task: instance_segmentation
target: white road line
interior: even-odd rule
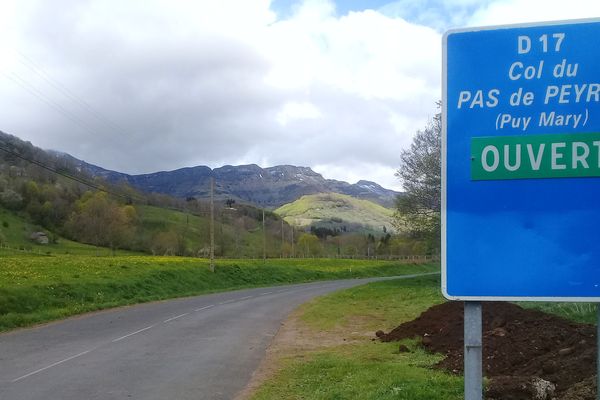
[[[261,296],[271,294],[274,292],[264,292],[266,293],[262,293]]]
[[[179,315],[168,319],[164,321],[163,322],[163,323],[167,323],[176,319],[180,318],[184,316],[189,315],[189,313],[186,313]]]
[[[219,303],[219,305],[231,303],[237,300],[233,299],[230,299],[232,300],[229,300]]]
[[[117,342],[134,335],[150,329],[154,327],[155,325],[156,324],[149,326],[136,331],[123,336],[116,339],[112,340],[112,344],[113,343]]]
[[[283,290],[278,290],[277,293],[278,293],[284,292],[290,289],[281,289]]]
[[[240,301],[253,298],[255,296],[248,296],[238,299]]]
[[[196,312],[197,312],[207,309],[214,307],[214,305],[211,305],[207,306],[193,310]]]
[[[36,374],[53,367],[74,359],[78,357],[82,356],[92,351],[93,350],[89,350],[85,351],[75,355],[54,363],[45,367],[41,368],[37,370],[22,376],[11,381],[11,383],[15,383],[21,380],[29,377]]]

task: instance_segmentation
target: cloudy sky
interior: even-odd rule
[[[253,163],[265,167],[282,164],[309,166],[326,177],[349,181],[368,178],[394,190],[402,188],[394,175],[400,151],[410,145],[413,136],[436,111],[436,103],[441,97],[441,35],[448,28],[600,16],[600,2],[577,0],[387,0],[272,0],[0,0],[0,130],[17,136],[43,148],[60,150],[103,167],[129,173],[145,173],[196,165],[221,166]]]

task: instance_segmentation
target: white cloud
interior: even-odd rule
[[[0,65],[0,71],[22,81],[22,85],[0,74],[0,130],[10,132],[43,147],[62,150],[96,164],[129,173],[142,173],[200,164],[214,166],[240,163],[314,165],[328,178],[355,180],[367,179],[398,188],[394,175],[401,148],[409,144],[412,136],[435,111],[435,103],[440,97],[441,34],[433,29],[370,10],[337,16],[332,2],[318,0],[302,1],[288,19],[277,19],[267,0],[183,1],[174,3],[166,0],[137,1],[67,0],[50,2],[18,0],[0,3],[9,23],[0,26],[0,38],[19,51]],[[49,75],[76,96],[75,100],[47,80]],[[31,94],[24,86],[37,90],[38,96]]]
[[[600,2],[585,0],[571,0],[567,2],[563,0],[499,0],[481,8],[470,17],[468,24],[472,26],[478,26],[535,22],[561,20],[590,18],[600,16]]]
[[[281,110],[277,116],[277,120],[280,124],[284,126],[288,124],[291,120],[306,119],[312,119],[319,118],[323,114],[312,103],[308,102],[288,102],[283,105]]]
[[[283,20],[270,9],[270,0],[185,0],[174,2],[163,0],[56,0],[4,0],[0,2],[0,130],[12,133],[43,147],[62,150],[99,165],[129,173],[141,173],[197,165],[220,166],[224,164],[255,163],[264,166],[287,164],[312,166],[328,178],[354,181],[365,178],[396,189],[400,184],[392,174],[398,166],[400,150],[408,146],[415,132],[436,112],[435,104],[441,95],[441,31],[451,26],[474,26],[598,16],[600,3],[581,0],[564,1],[554,0],[457,0],[395,1],[379,10],[352,11],[339,16],[333,2],[324,0],[300,1]]]
[[[373,178],[368,180],[376,182],[384,187],[400,191],[401,187],[394,175],[396,170],[386,165],[369,163],[357,163],[354,168],[350,170],[335,164],[325,164],[315,165],[313,169],[325,177],[332,176],[337,176],[338,180],[342,180],[351,183],[355,183],[361,180],[365,180],[365,176],[369,176]]]
[[[398,18],[389,18],[375,11],[353,12],[339,18],[334,18],[332,9],[329,13],[304,11],[316,2],[309,2],[299,9],[299,14],[291,19],[274,24],[265,45],[266,51],[271,57],[272,67],[269,77],[269,82],[281,87],[304,88],[311,84],[327,85],[347,93],[370,99],[393,99],[400,100],[425,95],[430,96],[439,90],[440,56],[441,49],[440,35],[431,28],[415,25]],[[310,19],[304,18],[304,14],[312,15]]]
[[[492,2],[492,0],[422,0],[418,1],[412,0],[398,0],[389,3],[380,8],[379,12],[392,17],[401,17],[413,23],[430,27],[442,32],[450,28],[463,26],[468,20],[471,15],[477,10]]]

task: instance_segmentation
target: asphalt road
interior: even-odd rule
[[[244,290],[152,303],[89,314],[30,329],[20,330],[0,335],[0,400],[23,400],[34,399],[55,400],[128,399],[160,400],[201,399],[230,399],[246,385],[283,320],[298,305],[318,295],[372,281],[377,279],[363,279],[325,282]]]

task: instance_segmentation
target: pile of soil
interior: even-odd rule
[[[595,384],[596,360],[596,326],[576,323],[535,310],[524,309],[514,304],[502,302],[483,303],[483,360],[484,376],[492,379],[486,389],[486,398],[520,400],[535,399],[594,400],[596,391]],[[449,302],[430,308],[414,320],[403,324],[388,333],[378,332],[378,337],[386,342],[418,337],[423,347],[433,352],[447,355],[436,367],[460,374],[463,369],[463,326],[464,304],[460,302]],[[533,394],[541,386],[554,386],[545,394]]]

